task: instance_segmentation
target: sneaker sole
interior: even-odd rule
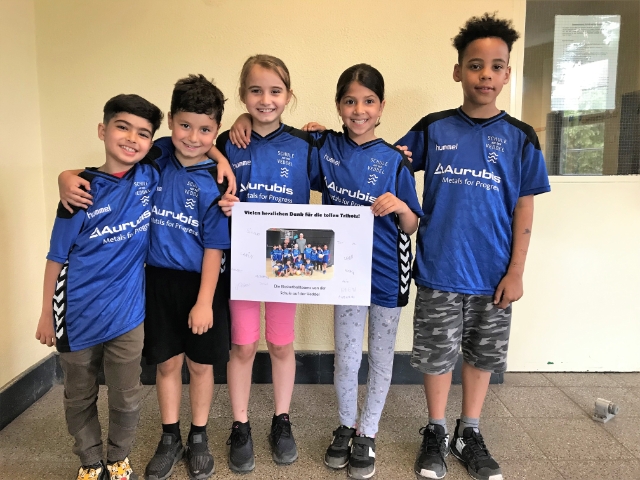
[[[165,480],[171,476],[174,470],[175,466],[184,456],[184,450],[185,452],[184,445],[178,452],[174,458],[174,461],[169,471],[166,475],[161,477],[156,475],[144,475],[145,480]]]
[[[372,472],[362,471],[363,472],[357,471],[360,469],[356,469],[356,471],[350,467],[349,469],[348,467],[348,476],[357,480],[365,480],[375,475],[375,466],[374,464]]]
[[[272,452],[272,458],[275,463],[279,465],[289,465],[295,462],[298,458],[298,453],[296,450],[295,455],[294,455],[290,457],[282,456],[283,457],[278,457],[275,452]]]
[[[502,474],[487,476],[483,476],[471,470],[467,463],[462,459],[460,454],[453,448],[450,448],[450,452],[455,458],[459,460],[466,469],[469,476],[477,480],[503,480]]]
[[[203,473],[195,475],[192,475],[189,471],[189,476],[190,480],[206,480],[212,476],[215,472],[215,463],[211,471],[207,473]]]
[[[251,460],[244,464],[238,466],[234,464],[228,459],[228,465],[231,471],[235,473],[244,474],[252,472],[255,468],[255,458],[252,458]]]
[[[330,468],[336,470],[342,469],[346,467],[348,465],[349,461],[349,457],[348,455],[344,461],[343,462],[345,463],[339,463],[339,461],[335,462],[337,463],[332,464],[331,461],[328,461],[327,458],[334,459],[331,457],[327,457],[325,454],[324,463],[325,465]]]
[[[436,472],[427,469],[423,475],[422,470],[417,470],[417,467],[414,466],[414,471],[418,480],[422,478],[436,479],[437,480],[444,478],[448,472],[446,465],[445,466],[445,471],[443,475],[437,476]],[[449,455],[449,451],[448,448],[444,456],[445,460]]]

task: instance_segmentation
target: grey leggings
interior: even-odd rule
[[[377,433],[379,422],[391,381],[395,342],[401,307],[387,308],[373,304],[369,307],[363,306],[334,306],[334,337],[335,345],[334,378],[339,413],[340,423],[350,427],[357,424],[359,432],[370,437]],[[358,372],[362,358],[362,347],[366,318],[369,310],[368,350],[369,356],[369,369],[365,399],[359,419],[357,402],[358,390]]]

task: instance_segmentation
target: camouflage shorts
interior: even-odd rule
[[[503,373],[506,369],[506,363],[511,317],[511,305],[503,310],[494,305],[492,296],[462,294],[435,290],[418,285],[414,316],[414,335],[411,365],[422,373],[437,375],[446,373],[454,369],[461,346],[464,360],[476,368],[494,373]]]

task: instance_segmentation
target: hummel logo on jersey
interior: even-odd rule
[[[333,158],[325,154],[323,158],[324,158],[324,160],[335,165],[336,166],[340,166],[340,161]]]
[[[355,192],[343,187],[338,186],[332,181],[331,183],[327,184],[327,188],[337,193],[342,195],[346,195],[352,198],[355,198],[362,201],[374,203],[377,197],[372,196],[368,193],[361,192],[359,189]],[[325,176],[325,184],[328,182]]]
[[[280,176],[283,177],[288,178],[289,170],[288,168],[284,167],[280,169]]]
[[[98,215],[105,213],[111,212],[111,208],[109,203],[106,207],[103,207],[95,210],[91,212],[88,211],[86,215],[90,219]]]
[[[286,186],[288,185],[280,185],[276,183],[270,185],[254,183],[250,182],[246,184],[241,184],[240,191],[241,192],[252,190],[261,190],[270,191],[276,193],[283,193],[287,195],[293,195],[293,189]]]
[[[488,156],[488,161],[495,164],[498,159],[499,158],[497,153],[495,152],[490,152]]]
[[[251,160],[244,160],[246,161],[242,161],[235,163],[231,164],[234,169],[235,169],[246,166],[250,166],[251,164]]]
[[[194,198],[188,198],[185,204],[185,207],[190,209],[194,209],[195,207],[196,202]]]
[[[375,185],[377,181],[378,177],[377,175],[373,174],[371,174],[368,179],[368,182],[366,183],[370,184]]]
[[[457,150],[458,148],[458,144],[436,145],[436,149],[437,151],[450,150]]]
[[[91,232],[90,238],[96,238],[105,235],[109,235],[115,233],[122,232],[127,230],[127,228],[135,229],[138,225],[151,216],[150,210],[146,210],[135,222],[126,222],[122,224],[113,226],[96,227],[92,233]]]
[[[190,216],[188,217],[181,212],[177,213],[167,210],[163,209],[159,209],[154,205],[152,208],[152,214],[165,217],[171,217],[183,223],[185,223],[194,227],[199,227],[199,220],[194,219]]]
[[[466,175],[470,174],[475,177],[479,177],[485,179],[494,181],[496,183],[501,183],[501,177],[495,175],[491,172],[484,169],[480,171],[477,171],[473,169],[464,168],[452,168],[451,164],[444,167],[439,163],[435,170],[434,175],[445,174],[447,173],[455,175],[468,176]]]

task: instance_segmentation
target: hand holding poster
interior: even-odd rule
[[[254,203],[236,203],[233,208],[232,220],[231,275],[231,298],[235,300],[274,301],[288,303],[337,304],[344,305],[370,305],[372,244],[373,240],[373,215],[368,207],[352,207],[309,205],[293,205]]]

